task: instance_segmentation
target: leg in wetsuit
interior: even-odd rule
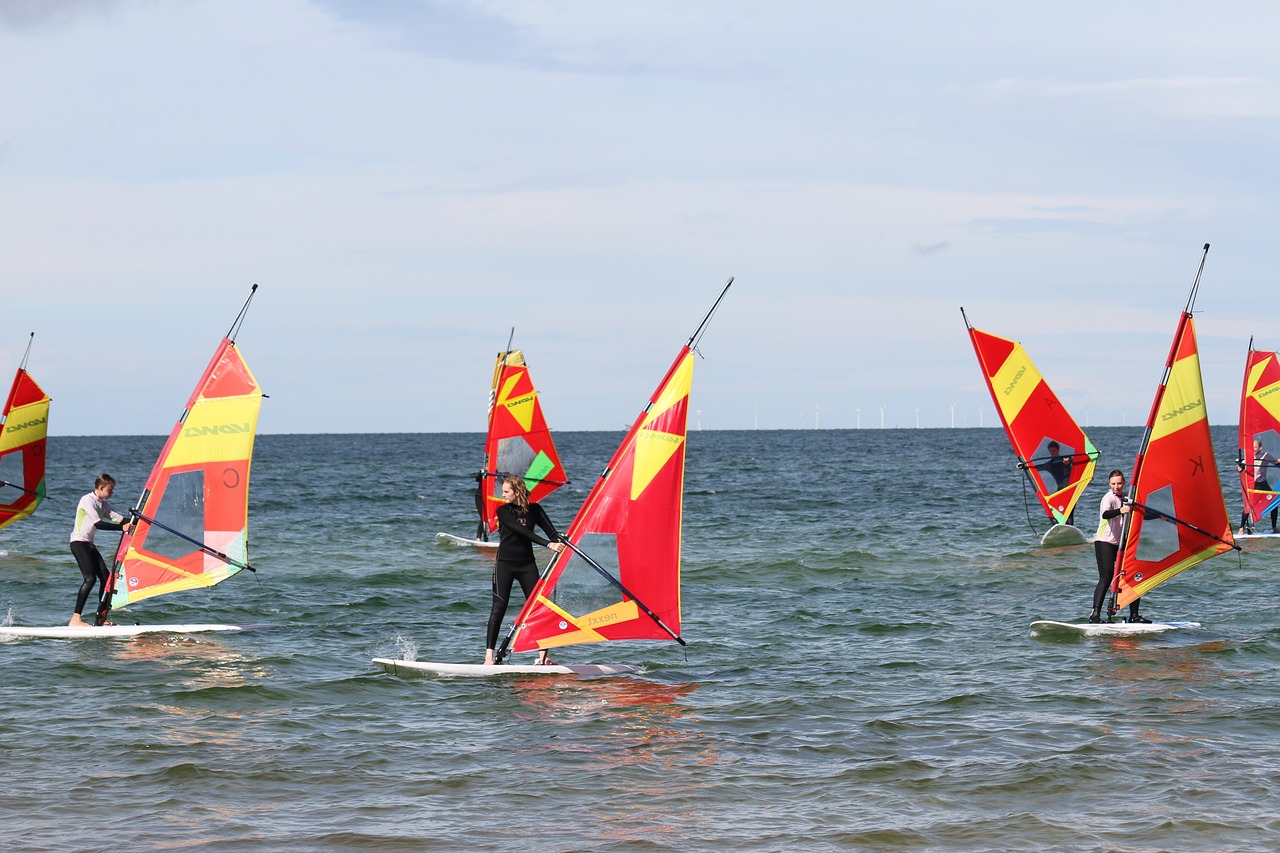
[[[71,551],[82,573],[83,581],[78,593],[74,613],[81,616],[84,608],[95,583],[99,584],[100,594],[105,591],[109,573],[101,554],[92,543],[76,541],[70,543]]]
[[[1093,608],[1090,620],[1100,619],[1102,604],[1111,585],[1116,565],[1119,549],[1117,545],[1102,541],[1095,541],[1095,554],[1099,576],[1099,581],[1095,588],[1093,602]],[[1136,622],[1139,618],[1140,599],[1135,599],[1129,603],[1129,622]]]
[[[1112,579],[1118,554],[1118,546],[1109,542],[1095,541],[1095,555],[1098,569],[1099,579],[1094,592],[1091,619],[1100,619],[1101,609]]]
[[[518,580],[527,600],[531,595],[539,577],[539,571],[536,563],[514,564],[496,560],[493,576],[493,597],[490,617],[488,623],[486,649],[496,648],[497,639],[506,610],[513,583]]]

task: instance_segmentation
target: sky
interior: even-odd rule
[[[1195,307],[1210,421],[1234,423],[1247,348],[1280,349],[1280,322],[1271,309],[1278,265],[1280,5],[1263,2],[976,2],[465,0],[5,0],[0,3],[0,377],[12,376],[34,331],[28,370],[53,398],[50,435],[166,434],[255,282],[259,287],[236,341],[266,392],[260,433],[483,431],[493,359],[515,329],[553,430],[615,430],[629,425],[731,276],[736,279],[699,344],[690,429],[942,427],[998,424],[959,310],[979,329],[1021,341],[1067,408],[1086,426],[1143,423],[1206,242],[1211,244]]]

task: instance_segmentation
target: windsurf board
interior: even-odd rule
[[[400,676],[425,676],[498,677],[510,675],[573,675],[578,676],[611,675],[637,672],[639,668],[627,665],[497,665],[440,663],[379,658],[374,658],[373,663],[385,672]]]
[[[1041,543],[1042,547],[1060,547],[1087,544],[1088,539],[1083,531],[1076,527],[1064,524],[1055,524],[1043,535]]]
[[[183,634],[192,633],[238,631],[242,629],[238,626],[221,624],[173,624],[171,625],[124,625],[72,627],[64,625],[60,626],[31,627],[19,626],[0,626],[0,637],[77,639],[82,638],[112,638],[133,637],[141,634],[160,633]]]
[[[1173,630],[1195,629],[1201,627],[1201,623],[1188,621],[1137,623],[1120,622],[1088,623],[1071,623],[1048,620],[1032,621],[1030,628],[1033,636],[1057,633],[1071,633],[1089,636],[1124,636],[1167,632]]]
[[[437,534],[436,539],[436,544],[463,547],[471,547],[483,549],[496,549],[498,546],[498,540],[485,541],[461,537],[442,532]]]
[[[1267,540],[1280,541],[1280,532],[1263,531],[1259,530],[1254,532],[1245,532],[1243,531],[1233,534],[1233,538],[1238,541],[1244,540],[1263,541]]]

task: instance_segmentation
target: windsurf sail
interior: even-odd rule
[[[986,382],[1017,460],[1018,468],[1025,472],[1047,516],[1056,523],[1069,524],[1075,506],[1093,477],[1099,452],[1065,408],[1032,362],[1021,343],[979,330],[972,326],[960,308]]]
[[[46,461],[47,423],[51,400],[26,370],[34,333],[31,333],[26,351],[21,361],[0,417],[0,529],[32,514],[46,495]]]
[[[247,527],[250,464],[263,391],[233,340],[257,285],[226,336],[221,340],[149,475],[133,513],[134,529],[122,537],[109,585],[113,591],[109,605],[118,606],[177,591],[212,586],[248,568]]]
[[[1254,350],[1251,338],[1245,366],[1239,421],[1239,449],[1237,459],[1243,498],[1242,526],[1258,523],[1280,505],[1280,469],[1277,462],[1280,458],[1280,362],[1275,351]]]
[[[505,503],[501,491],[502,481],[508,476],[519,476],[524,479],[532,501],[539,501],[569,482],[545,419],[539,398],[522,351],[510,349],[510,340],[506,351],[498,353],[490,392],[484,466],[479,473],[481,500],[478,507],[481,515],[480,539],[498,530],[497,509]]]
[[[1181,572],[1226,551],[1239,548],[1233,539],[1215,459],[1206,409],[1194,321],[1191,313],[1204,265],[1203,255],[1187,304],[1180,318],[1138,452],[1128,495],[1136,511],[1125,514],[1114,584],[1114,607],[1123,607]]]
[[[688,411],[695,352],[698,340],[732,282],[731,277],[710,311],[672,363],[589,494],[563,539],[570,547],[553,558],[496,657],[500,662],[509,646],[518,653],[602,641],[675,639],[681,645],[681,526]]]

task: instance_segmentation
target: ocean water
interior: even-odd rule
[[[1034,618],[1083,619],[1096,577],[1091,546],[1045,551],[1036,544],[1047,523],[1027,507],[1008,445],[999,429],[692,432],[689,437],[684,529],[684,651],[674,643],[630,643],[563,649],[558,661],[643,664],[642,675],[611,678],[402,679],[374,670],[375,655],[479,663],[488,606],[489,556],[433,543],[435,533],[473,530],[471,490],[482,447],[479,434],[261,436],[256,450],[251,501],[251,562],[259,568],[217,587],[143,602],[116,617],[139,622],[230,622],[247,626],[240,634],[0,643],[3,849],[7,850],[376,851],[1066,850],[1077,851],[1270,851],[1280,837],[1280,636],[1276,546],[1222,556],[1174,578],[1143,600],[1146,616],[1202,621],[1203,629],[1137,639],[1032,639],[1027,626]],[[80,579],[66,544],[75,504],[101,469],[118,477],[116,508],[127,509],[163,442],[161,437],[55,437],[49,441],[49,497],[35,516],[0,533],[0,615],[17,624],[64,624]],[[564,528],[622,433],[557,433],[573,482],[545,503]],[[1131,469],[1138,428],[1091,428],[1104,460],[1078,515],[1093,519],[1108,468]],[[1215,428],[1221,468],[1235,455],[1233,431]],[[1226,470],[1228,508],[1238,516],[1239,492]]]

